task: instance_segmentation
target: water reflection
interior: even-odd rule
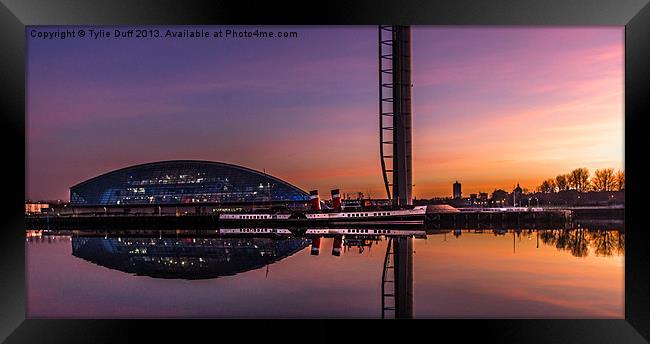
[[[230,276],[243,272],[260,268],[281,260],[311,245],[311,255],[319,255],[324,233],[333,239],[331,255],[340,256],[342,247],[349,249],[355,247],[360,255],[383,237],[365,234],[368,230],[358,230],[364,234],[349,234],[345,236],[339,233],[351,231],[346,229],[329,230],[325,233],[318,230],[308,230],[301,237],[293,237],[291,231],[268,229],[230,229],[221,233],[225,236],[241,236],[236,238],[228,237],[213,238],[197,237],[174,238],[164,237],[143,237],[75,236],[71,237],[72,255],[101,266],[135,275],[159,278],[196,280]],[[398,234],[389,235],[382,277],[382,317],[393,316],[397,318],[413,318],[413,241],[414,233],[424,237],[426,231],[403,231]],[[30,233],[29,237],[38,237],[40,233]],[[258,236],[273,233],[272,238]]]
[[[555,246],[559,250],[567,251],[576,257],[588,257],[590,250],[597,256],[603,256],[624,255],[625,251],[625,246],[624,233],[613,230],[594,230],[579,229],[575,230],[544,230],[537,234],[545,245]]]
[[[382,277],[382,318],[390,317],[391,310],[395,318],[413,318],[413,237],[396,237],[390,239],[387,246]]]
[[[304,238],[271,239],[267,238],[158,238],[72,237],[72,255],[108,268],[134,274],[159,278],[204,279],[228,276],[262,267],[280,260],[308,246],[310,242]]]
[[[618,273],[611,266],[599,276],[584,272],[588,280],[569,278],[579,266],[566,265],[592,257],[624,256],[624,232],[616,230],[563,229],[547,230],[494,228],[490,229],[459,229],[439,230],[310,229],[296,232],[289,229],[267,228],[247,228],[206,231],[126,231],[114,232],[92,231],[27,231],[26,243],[66,244],[76,262],[66,263],[71,269],[76,264],[90,262],[100,266],[134,275],[170,280],[222,279],[217,277],[239,275],[216,289],[225,296],[211,296],[223,304],[227,302],[227,294],[242,309],[213,307],[198,305],[206,314],[233,315],[255,304],[243,304],[238,289],[257,277],[242,273],[266,267],[279,263],[277,278],[254,292],[257,298],[268,304],[274,304],[273,295],[294,287],[295,303],[319,302],[319,298],[332,301],[332,312],[341,307],[348,307],[356,302],[374,316],[408,318],[439,314],[437,309],[451,309],[468,315],[505,314],[523,310],[532,316],[569,311],[582,316],[595,314],[604,303],[610,306],[601,314],[616,314],[623,306],[616,303],[615,290],[595,282],[604,276],[612,281]],[[297,306],[277,305],[275,309],[265,308],[283,314],[303,314]],[[291,263],[285,263],[285,259],[304,250],[304,254]],[[420,296],[414,300],[414,281],[417,277],[419,284],[415,294]],[[568,307],[576,295],[584,300]],[[142,282],[128,280],[137,290]],[[32,260],[30,270],[39,272],[38,267]],[[507,283],[514,283],[510,295],[503,290],[510,288]],[[266,314],[255,308],[250,315]],[[532,307],[535,303],[545,306],[536,311]],[[594,260],[585,267],[599,267]],[[467,304],[473,304],[480,310],[472,311]],[[104,292],[119,293],[106,286]],[[203,286],[195,284],[191,287],[201,291]],[[47,293],[51,288],[45,288],[38,293]],[[487,296],[468,301],[477,295]],[[599,297],[600,306],[593,303]]]

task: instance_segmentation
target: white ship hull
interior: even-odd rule
[[[417,206],[412,209],[388,210],[353,211],[347,212],[345,211],[333,213],[306,213],[301,220],[325,221],[332,221],[341,222],[352,221],[356,222],[361,221],[365,222],[380,221],[382,222],[394,220],[405,220],[410,219],[423,218],[426,212],[426,206]],[[232,214],[220,214],[219,221],[278,221],[287,221],[292,219],[290,214],[250,213],[236,213]]]

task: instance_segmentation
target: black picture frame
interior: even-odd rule
[[[482,341],[549,343],[581,342],[598,343],[647,342],[650,338],[650,286],[649,231],[643,227],[643,198],[649,195],[643,166],[646,155],[642,142],[646,129],[642,119],[650,113],[650,7],[647,0],[519,0],[479,1],[457,0],[446,2],[392,1],[333,1],[325,3],[301,3],[213,1],[209,2],[177,1],[0,0],[0,57],[1,141],[5,158],[3,166],[3,207],[0,248],[0,339],[10,343],[39,342],[126,342],[155,337],[168,340],[179,338],[185,343],[208,334],[215,340],[225,333],[267,340],[271,337],[307,340],[317,339],[342,340],[341,330],[366,338],[374,335],[387,339],[391,336],[403,340],[443,340],[442,334],[454,340],[478,339]],[[594,25],[625,25],[625,146],[626,194],[625,320],[476,320],[398,321],[386,324],[368,322],[364,324],[302,321],[290,326],[283,322],[269,321],[241,324],[255,329],[235,331],[232,321],[218,320],[193,322],[178,320],[151,321],[115,320],[45,320],[25,319],[24,186],[26,167],[25,152],[25,67],[26,47],[25,26],[30,25],[162,25],[171,24],[274,25],[367,25],[390,24],[433,25],[550,25],[571,26]],[[296,333],[307,329],[306,336]]]

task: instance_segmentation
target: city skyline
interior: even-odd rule
[[[58,40],[28,39],[27,88],[27,199],[67,199],[69,186],[118,168],[160,160],[193,159],[233,163],[266,172],[306,190],[318,189],[323,196],[335,187],[346,193],[370,191],[373,197],[385,197],[379,163],[376,27],[336,27],[328,28],[288,28],[299,32],[298,39],[209,41],[185,39],[145,40]],[[532,190],[544,179],[579,167],[623,169],[623,27],[555,28],[417,27],[413,27],[413,135],[414,197],[423,198],[451,196],[451,184],[458,179],[463,185],[463,194],[509,190],[515,183]]]

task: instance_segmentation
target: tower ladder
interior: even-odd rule
[[[395,313],[396,306],[395,299],[395,293],[394,284],[395,276],[394,269],[394,265],[393,253],[392,247],[393,239],[389,237],[387,244],[383,267],[381,291],[382,297],[382,309],[381,316],[383,320],[386,316],[386,312],[389,311]]]

